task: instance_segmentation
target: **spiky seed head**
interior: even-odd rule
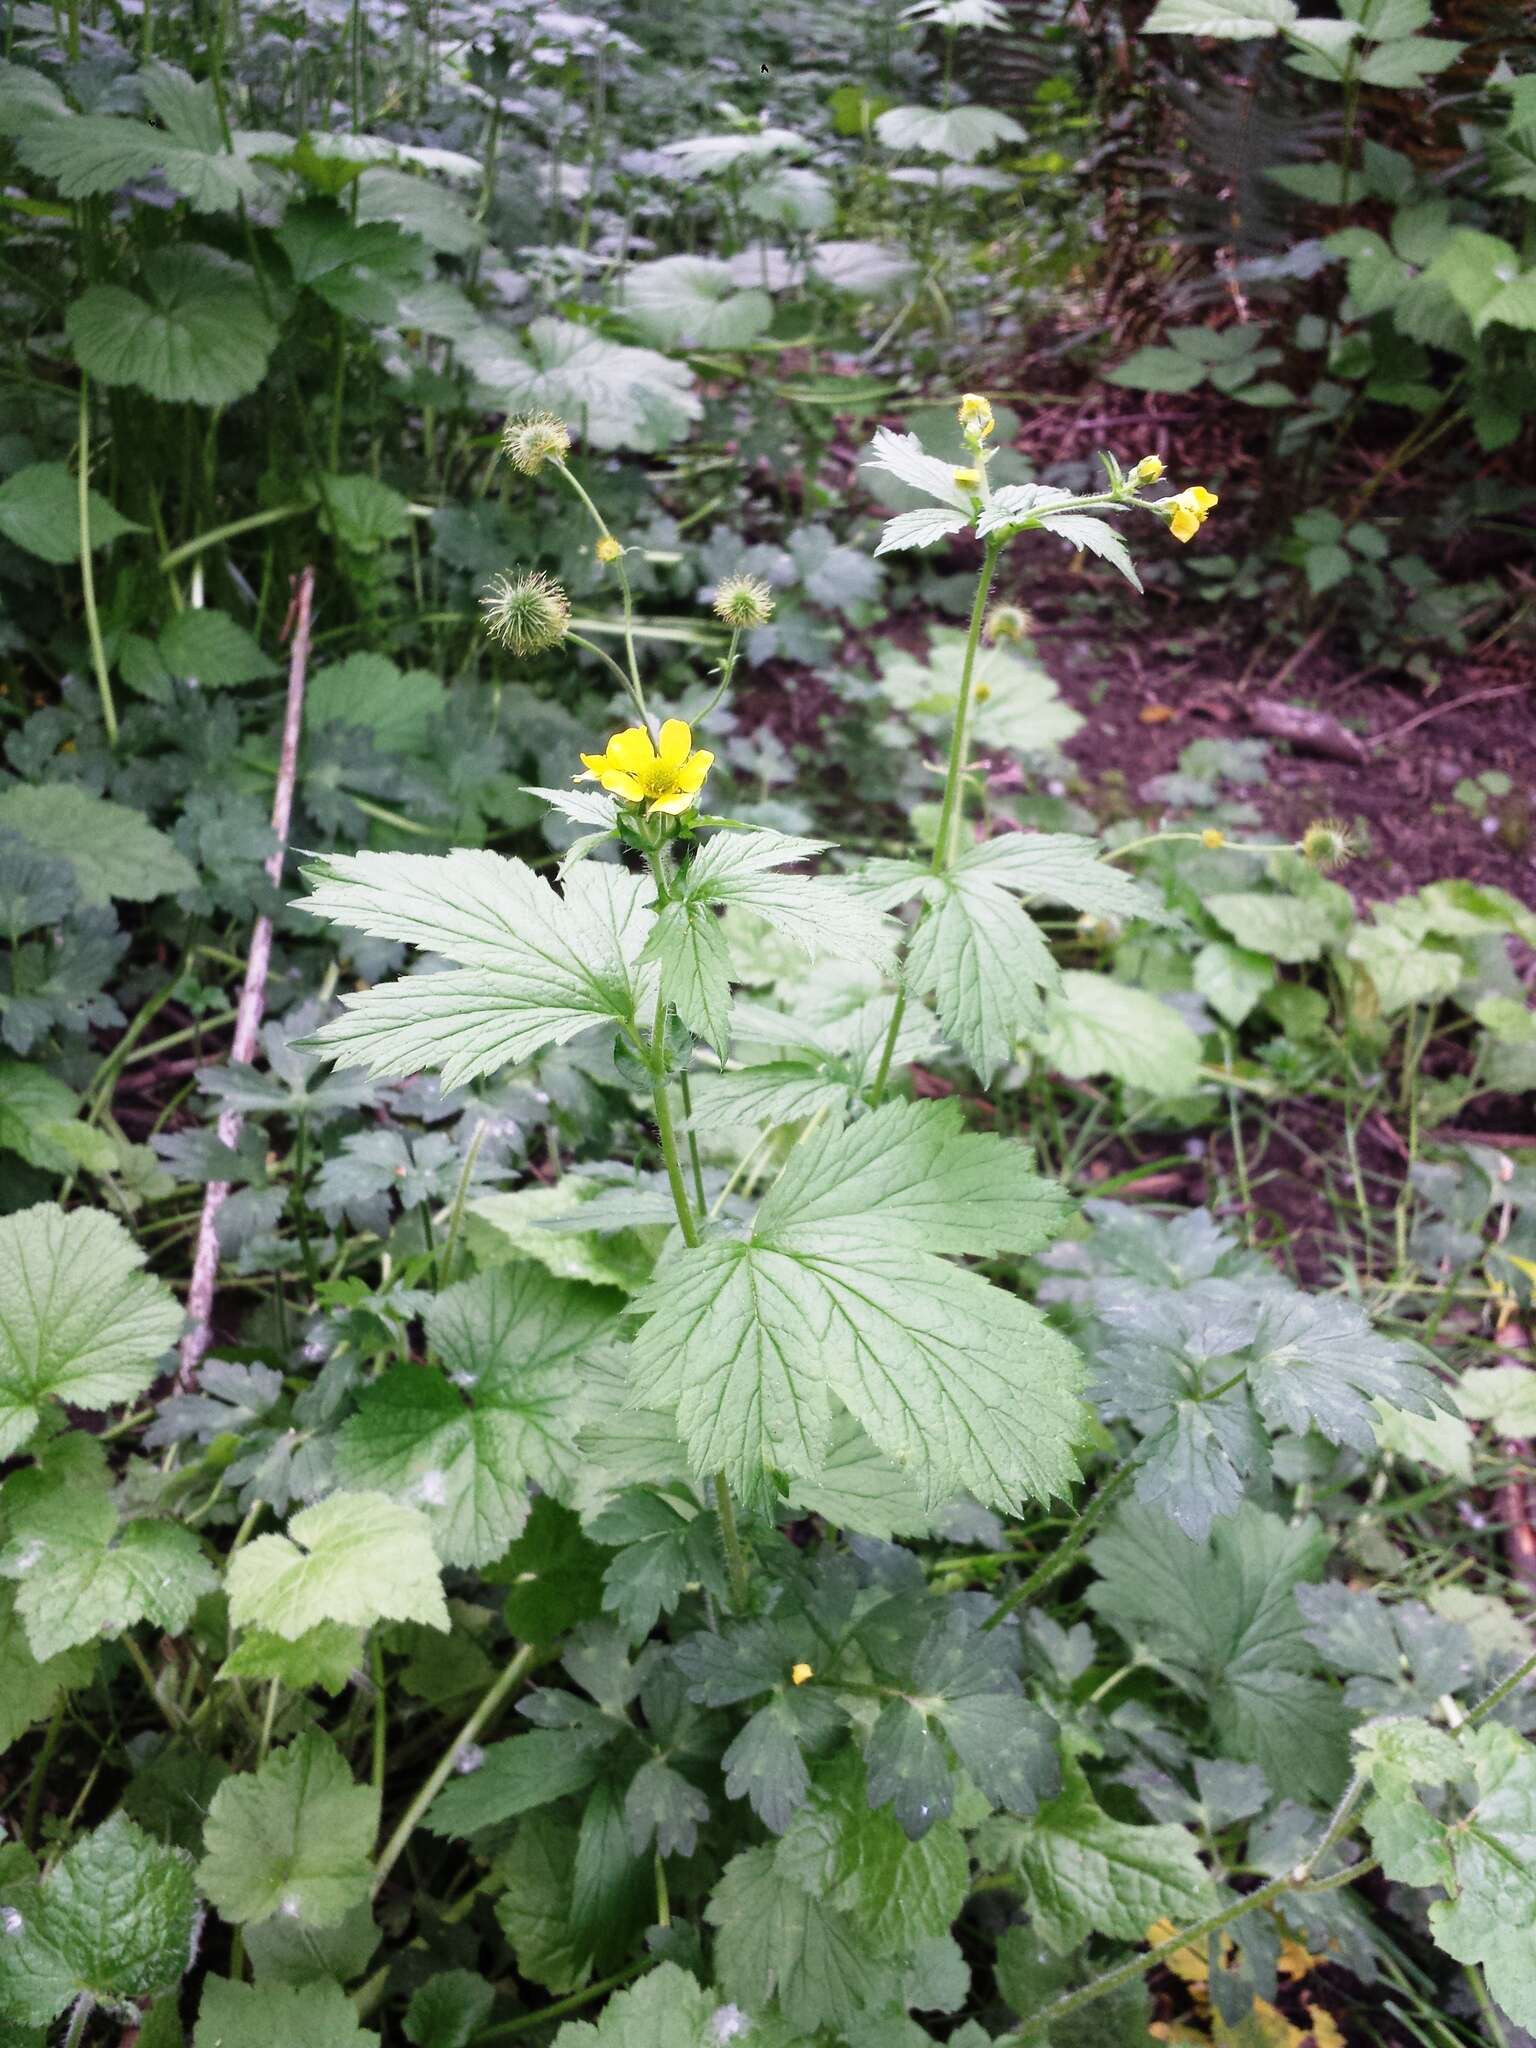
[[[1325,819],[1314,822],[1307,827],[1300,842],[1300,850],[1309,864],[1320,872],[1328,872],[1345,864],[1356,855],[1357,847],[1353,836],[1343,823],[1335,819]]]
[[[774,598],[768,585],[760,579],[749,575],[732,575],[722,579],[716,589],[712,607],[716,616],[725,624],[738,629],[758,627],[768,623],[774,608]]]
[[[571,449],[571,436],[566,424],[553,414],[545,412],[514,417],[506,422],[502,435],[502,449],[516,469],[528,476],[536,475],[547,461],[562,461]]]
[[[565,589],[541,572],[527,572],[511,578],[501,573],[492,578],[481,600],[486,632],[517,657],[531,656],[559,645],[567,635],[572,610]]]
[[[1027,637],[1032,627],[1031,615],[1022,607],[1010,603],[992,607],[985,618],[983,632],[988,644],[995,644],[1000,641],[1019,641]]]

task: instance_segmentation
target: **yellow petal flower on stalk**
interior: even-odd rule
[[[1220,849],[1225,846],[1226,840],[1224,832],[1218,828],[1208,827],[1201,832],[1201,842],[1204,847],[1210,850]]]
[[[683,720],[669,719],[662,725],[657,743],[643,727],[629,728],[612,736],[603,755],[582,754],[585,772],[574,780],[596,780],[604,790],[628,802],[646,804],[646,815],[679,815],[692,808],[715,758],[712,752],[692,749],[692,728]]]
[[[980,471],[972,467],[957,467],[952,472],[953,482],[962,489],[977,489],[980,483]]]
[[[613,535],[605,534],[594,544],[594,555],[601,564],[607,564],[619,559],[624,551],[621,543]]]
[[[995,421],[990,403],[985,396],[974,393],[965,393],[956,412],[960,425],[966,431],[968,438],[983,439],[994,431]]]
[[[1155,508],[1168,512],[1173,537],[1182,543],[1187,542],[1197,533],[1211,510],[1219,503],[1219,498],[1202,486],[1194,486],[1170,497],[1154,501]]]
[[[1140,459],[1130,473],[1130,481],[1134,484],[1144,484],[1160,480],[1165,473],[1166,466],[1162,457],[1154,453]]]
[[[792,1683],[798,1687],[811,1680],[814,1675],[813,1667],[808,1662],[797,1662],[792,1667],[791,1676]]]

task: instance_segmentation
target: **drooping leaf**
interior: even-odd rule
[[[962,1486],[999,1503],[1046,1497],[1070,1484],[1077,1422],[1075,1357],[1030,1307],[938,1256],[1038,1244],[1059,1213],[1055,1192],[1032,1176],[1025,1155],[992,1138],[965,1134],[950,1105],[892,1103],[843,1132],[824,1128],[802,1143],[760,1209],[750,1237],[678,1251],[636,1305],[649,1317],[635,1344],[635,1393],[649,1404],[674,1409],[700,1474],[725,1469],[744,1489],[760,1491],[768,1465],[815,1479],[825,1467],[833,1395],[858,1419],[878,1446],[911,1470],[931,1500]]]
[[[24,1622],[33,1655],[44,1663],[79,1645],[122,1634],[146,1618],[173,1635],[185,1631],[198,1600],[217,1588],[217,1579],[191,1530],[165,1520],[137,1519],[120,1523],[117,1507],[105,1487],[105,1472],[98,1470],[84,1484],[73,1471],[39,1467],[17,1474],[5,1488],[5,1506],[10,1539],[0,1554],[0,1574],[18,1583],[16,1610]]]
[[[1166,1917],[1178,1925],[1210,1911],[1215,1902],[1214,1887],[1200,1859],[1198,1839],[1185,1827],[1169,1824],[1131,1825],[1115,1820],[1100,1807],[1079,1762],[1067,1760],[1063,1790],[1025,1825],[1007,1821],[990,1822],[982,1839],[984,1856],[998,1856],[1023,1880],[1032,1928],[1059,1954],[1068,1954],[1093,1933],[1131,1942],[1144,1939],[1149,1925]]]
[[[32,1649],[11,1587],[0,1588],[0,1756],[33,1724],[47,1718],[63,1694],[88,1683],[96,1665],[94,1645],[81,1645],[39,1660]]]
[[[959,105],[947,108],[907,106],[892,108],[877,117],[874,126],[881,143],[894,150],[917,149],[967,163],[997,148],[1004,141],[1025,141],[1025,130],[1009,116],[983,106]]]
[[[873,1943],[854,1922],[779,1870],[773,1848],[746,1849],[731,1859],[710,1898],[705,1914],[716,1931],[715,1958],[720,1986],[733,2001],[748,2010],[760,2010],[773,2000],[789,2025],[808,2032],[823,2026],[843,2027],[867,2006],[884,2003],[894,1987],[893,1973],[877,1959]]]
[[[0,482],[0,535],[47,563],[68,564],[81,558],[81,537],[78,481],[63,463],[39,463],[17,470]],[[104,547],[125,533],[144,531],[141,525],[124,517],[97,491],[87,493],[91,551]]]

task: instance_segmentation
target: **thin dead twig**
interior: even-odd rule
[[[264,867],[274,886],[281,883],[296,782],[309,651],[314,582],[313,567],[305,567],[298,580],[287,623],[291,633],[289,674],[280,760],[271,818],[276,844]],[[213,1301],[218,1267],[217,1217],[230,1192],[229,1182],[215,1181],[205,1191],[187,1303],[189,1327],[181,1342],[177,1389],[189,1390],[211,1342]],[[272,919],[263,913],[255,922],[229,1056],[234,1062],[250,1063],[254,1056],[264,1007],[273,932]],[[218,1117],[218,1142],[231,1150],[239,1144],[244,1113],[230,1106]]]

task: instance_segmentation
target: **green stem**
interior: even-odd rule
[[[376,1898],[429,1806],[452,1774],[459,1752],[476,1738],[507,1697],[536,1664],[540,1655],[539,1646],[529,1643],[516,1653],[473,1711],[411,1801],[376,1861],[372,1890]]]
[[[930,864],[931,873],[938,874],[948,867],[950,843],[959,811],[967,748],[973,674],[987,603],[1003,543],[989,539],[975,591],[962,668],[958,702],[952,734],[939,822]],[[898,990],[870,1094],[871,1108],[878,1108],[883,1099],[908,997],[904,987]]]
[[[375,1628],[370,1643],[370,1666],[374,1689],[374,1708],[371,1783],[376,1790],[382,1791],[385,1775],[387,1728],[387,1691],[382,1640]]]
[[[64,1721],[64,1699],[62,1695],[49,1721],[29,1786],[22,1827],[22,1841],[29,1849],[35,1845],[37,1829],[46,1777],[59,1741]]]
[[[451,1283],[458,1239],[462,1228],[468,1191],[480,1150],[490,1126],[488,1116],[479,1123],[466,1154],[449,1215],[440,1264],[440,1276],[444,1286]]]
[[[990,539],[977,584],[963,660],[959,694],[938,828],[930,867],[936,875],[949,866],[950,844],[961,807],[961,795],[967,753],[973,674],[987,604],[1002,543]]]
[[[692,723],[695,730],[701,729],[718,706],[729,688],[737,660],[742,628],[738,627],[733,628],[728,651],[720,669],[721,681],[702,711],[695,716]]]
[[[134,1664],[153,1702],[174,1733],[181,1734],[185,1725],[184,1717],[159,1691],[155,1677],[143,1650],[130,1633],[121,1638],[122,1645]]]
[[[1474,1726],[1490,1715],[1521,1685],[1536,1671],[1536,1653],[1533,1653],[1505,1679],[1469,1710],[1463,1725]]]
[[[696,1133],[693,1127],[693,1110],[689,1077],[685,1070],[678,1074],[679,1089],[687,1132],[690,1166],[698,1212],[701,1216],[707,1213],[708,1205],[702,1172],[701,1157]]]
[[[993,1629],[1032,1599],[1070,1564],[1110,1506],[1132,1481],[1134,1467],[1128,1461],[1118,1467],[1099,1490],[1065,1538],[1023,1583],[1000,1604],[982,1625],[985,1632]]]
[[[656,1959],[648,1956],[547,2006],[481,2032],[472,2037],[470,2048],[485,2048],[535,2030],[588,2005],[609,1992],[622,1986],[651,1967]]]
[[[89,379],[82,374],[79,399],[78,513],[82,592],[89,642],[109,748],[115,748],[118,737],[118,724],[109,676],[96,599],[90,524],[89,486],[90,442]]]
[[[739,1612],[745,1611],[749,1597],[747,1565],[736,1521],[734,1504],[726,1474],[722,1471],[716,1473],[713,1481],[715,1500],[734,1603]]]
[[[169,572],[206,550],[240,535],[283,521],[314,509],[312,501],[295,501],[271,509],[252,514],[212,529],[181,544],[161,557],[159,566],[162,571]]]
[[[596,657],[612,671],[625,691],[635,702],[643,718],[645,714],[643,700],[636,697],[630,676],[602,649],[579,633],[568,632],[566,638],[570,643],[580,647]]]
[[[95,1999],[88,1993],[82,1993],[72,2011],[67,2032],[63,2044],[63,2048],[77,2048],[83,2037],[86,2026],[96,2006]]]
[[[1509,2048],[1508,2037],[1498,2013],[1487,1990],[1482,1969],[1476,1963],[1464,1965],[1464,1974],[1480,2013],[1486,2033],[1494,2048]]]

